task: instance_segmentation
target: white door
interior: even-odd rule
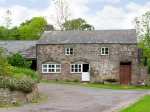
[[[88,72],[83,72],[82,75],[82,81],[90,81],[90,73]]]
[[[89,64],[83,64],[82,67],[82,81],[86,81],[86,82],[90,81],[90,68]]]

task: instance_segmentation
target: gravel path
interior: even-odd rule
[[[76,85],[68,85],[54,84],[50,84],[43,83],[39,84],[39,90],[40,92],[46,94],[44,95],[48,95],[48,100],[45,102],[38,104],[31,104],[25,105],[21,107],[10,108],[6,109],[0,109],[0,112],[116,112],[116,108],[117,109],[130,103],[132,103],[143,95],[147,93],[149,91],[138,91],[120,90],[100,89],[91,88],[75,86]]]

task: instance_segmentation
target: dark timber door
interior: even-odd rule
[[[121,61],[120,66],[120,84],[125,84],[126,85],[130,84],[131,80],[131,62],[129,62],[123,63],[125,62],[122,63]]]

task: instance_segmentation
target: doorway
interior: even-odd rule
[[[87,82],[91,81],[90,80],[90,65],[88,64],[82,64],[82,81]]]
[[[127,85],[129,85],[131,82],[131,62],[121,62],[120,65],[120,84]]]
[[[32,63],[30,67],[31,69],[36,71],[37,67],[37,61],[38,60],[34,59],[33,58]]]

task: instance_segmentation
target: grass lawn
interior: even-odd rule
[[[120,111],[121,112],[150,112],[150,95],[147,95],[145,96],[139,100],[139,101],[132,105]]]
[[[129,89],[134,90],[141,90],[150,89],[150,86],[135,86],[121,85],[106,84],[92,83],[87,83],[73,82],[59,81],[55,81],[45,80],[40,81],[42,82],[49,83],[62,84],[66,84],[77,85],[86,87],[99,88],[109,89],[120,90],[131,90]]]

